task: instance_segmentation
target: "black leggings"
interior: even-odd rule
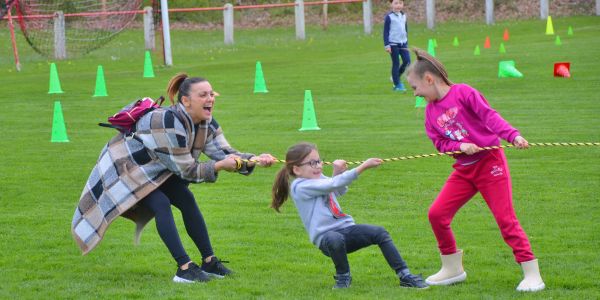
[[[173,205],[178,208],[181,212],[187,233],[191,237],[201,254],[203,259],[213,255],[213,251],[208,234],[207,228],[202,215],[196,203],[194,196],[188,187],[188,183],[177,176],[173,175],[158,188],[152,192],[140,202],[154,212],[155,216],[157,230],[161,238],[169,250],[172,256],[179,266],[191,261],[183,246],[176,228],[171,207]]]

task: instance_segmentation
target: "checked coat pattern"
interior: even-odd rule
[[[143,116],[136,124],[135,138],[125,137],[121,132],[112,138],[104,147],[85,185],[73,217],[71,229],[73,236],[84,255],[93,250],[102,239],[109,225],[119,216],[127,217],[136,223],[135,241],[139,243],[139,238],[144,226],[154,217],[150,211],[143,206],[135,205],[167,180],[170,176],[174,175],[195,183],[216,181],[217,175],[214,168],[215,162],[223,159],[230,154],[235,154],[245,159],[253,157],[252,153],[241,153],[231,147],[225,138],[219,124],[213,119],[195,126],[182,105],[178,104],[168,108],[159,108]],[[254,169],[244,163],[239,173],[248,176]],[[212,160],[199,162],[198,157],[202,153]]]

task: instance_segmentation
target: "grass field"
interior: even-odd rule
[[[122,218],[112,224],[101,244],[88,255],[82,257],[70,233],[71,219],[84,184],[104,144],[116,131],[95,125],[137,97],[163,95],[169,78],[179,71],[208,78],[220,95],[215,113],[229,141],[239,150],[256,153],[269,152],[283,159],[286,148],[301,140],[317,143],[323,159],[363,160],[373,156],[385,158],[435,152],[423,129],[423,109],[415,109],[413,93],[392,93],[389,78],[389,56],[384,52],[378,26],[372,36],[363,35],[361,26],[333,26],[327,31],[308,26],[306,42],[294,40],[294,28],[237,30],[235,46],[223,46],[222,31],[172,31],[174,67],[161,67],[159,53],[153,54],[156,78],[143,78],[143,32],[134,30],[124,32],[105,47],[79,59],[56,62],[64,94],[48,95],[49,61],[32,52],[20,34],[18,40],[23,72],[14,71],[8,31],[0,30],[0,80],[2,87],[0,178],[0,298],[72,298],[301,299],[497,299],[592,299],[600,297],[597,286],[600,279],[600,149],[596,147],[556,147],[506,151],[513,179],[514,206],[536,254],[547,288],[542,293],[520,294],[514,289],[523,276],[482,198],[478,195],[458,213],[453,224],[459,247],[465,250],[464,265],[469,277],[463,284],[420,291],[401,289],[376,246],[349,255],[354,281],[349,290],[332,291],[334,265],[310,243],[292,202],[286,203],[280,215],[269,209],[271,183],[279,166],[257,170],[250,178],[223,172],[216,183],[191,186],[207,222],[215,251],[237,273],[234,277],[205,284],[181,285],[170,282],[177,267],[156,232],[153,221],[145,230],[140,246],[132,246],[133,224]],[[500,23],[493,26],[468,23],[440,24],[434,33],[415,23],[410,30],[410,45],[426,48],[428,38],[437,38],[437,57],[445,63],[453,82],[467,82],[482,92],[496,109],[531,142],[600,142],[600,24],[598,17],[554,18],[554,31],[562,37],[562,46],[554,45],[554,36],[545,36],[545,22],[537,20]],[[389,163],[364,173],[341,200],[342,208],[359,222],[386,226],[413,271],[427,276],[438,271],[440,264],[435,240],[427,219],[427,210],[451,170],[452,159],[439,157]],[[312,90],[320,131],[300,131],[304,91]],[[50,143],[54,101],[61,101],[70,143]],[[525,78],[497,79],[498,61],[512,58]],[[109,97],[93,98],[96,67],[103,64]],[[269,93],[253,94],[255,61],[261,61]],[[571,61],[571,79],[552,77],[552,64],[561,61]],[[200,259],[176,212],[176,219],[186,248],[193,259]],[[504,27],[511,31],[505,54],[497,53]],[[482,46],[486,36],[491,36],[492,48],[473,56],[475,44]],[[460,47],[452,47],[453,36],[459,37]],[[574,28],[574,36],[566,36],[568,25]]]

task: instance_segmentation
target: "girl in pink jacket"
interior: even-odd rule
[[[436,59],[420,49],[414,49],[417,60],[409,69],[407,79],[416,96],[424,97],[428,104],[425,111],[425,125],[427,134],[439,152],[460,151],[464,153],[455,156],[454,170],[430,208],[428,216],[441,253],[442,266],[439,272],[428,277],[425,281],[430,285],[447,285],[463,281],[467,278],[462,265],[462,250],[458,249],[450,225],[457,211],[479,191],[482,195],[495,218],[505,242],[512,248],[516,262],[522,266],[524,278],[517,287],[518,291],[538,291],[544,289],[545,285],[539,273],[538,262],[533,253],[528,239],[517,218],[513,207],[511,181],[507,161],[502,149],[482,151],[481,147],[498,146],[501,138],[522,149],[529,147],[527,140],[495,111],[478,91],[465,84],[452,84],[443,65]]]

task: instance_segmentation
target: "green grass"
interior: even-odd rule
[[[14,71],[7,29],[1,31],[0,81],[2,85],[0,180],[0,298],[196,298],[221,299],[410,298],[460,299],[467,298],[587,299],[598,298],[600,229],[600,149],[596,147],[559,147],[506,150],[512,173],[515,209],[536,253],[547,288],[542,293],[521,295],[514,290],[522,275],[481,196],[477,196],[458,213],[453,224],[459,247],[465,250],[464,264],[469,276],[465,284],[419,291],[401,289],[376,246],[349,255],[354,281],[350,290],[331,291],[333,270],[331,261],[310,244],[292,202],[285,204],[280,215],[269,209],[271,183],[279,166],[257,170],[250,178],[223,172],[217,183],[191,186],[207,222],[215,251],[238,274],[233,278],[194,285],[178,285],[170,282],[176,267],[152,224],[143,233],[141,246],[132,246],[133,224],[122,218],[112,224],[101,244],[88,255],[82,257],[70,234],[70,221],[84,184],[102,146],[115,132],[95,125],[136,97],[163,95],[168,79],[179,71],[206,77],[220,94],[215,113],[230,142],[240,150],[257,153],[269,152],[283,159],[286,148],[303,139],[317,144],[324,159],[361,160],[375,156],[384,158],[436,152],[424,133],[422,109],[415,109],[413,94],[392,93],[389,78],[390,57],[384,51],[378,26],[372,36],[363,35],[361,26],[332,26],[328,31],[307,27],[307,41],[295,41],[293,28],[235,31],[235,46],[222,46],[222,31],[172,31],[174,67],[160,67],[160,54],[153,54],[156,78],[143,79],[143,32],[128,29],[105,47],[80,59],[56,62],[64,94],[48,95],[48,61],[32,52],[19,34],[18,41],[23,71]],[[437,57],[444,62],[454,82],[467,82],[483,93],[492,105],[531,142],[600,141],[600,61],[600,24],[597,17],[555,18],[554,28],[564,45],[554,46],[554,36],[545,36],[545,22],[537,20],[486,25],[457,23],[440,24],[435,32],[413,24],[410,35],[410,45],[426,48],[428,38],[438,39]],[[427,210],[451,170],[452,159],[441,157],[389,163],[361,175],[341,202],[344,210],[360,222],[386,226],[413,271],[427,275],[437,272],[440,264],[435,240],[427,220]],[[62,102],[70,143],[50,143],[53,101]],[[304,89],[311,89],[321,131],[300,132]],[[526,76],[521,79],[497,79],[498,60],[515,59],[517,68]],[[255,61],[261,60],[269,94],[252,94]],[[97,67],[103,64],[109,97],[92,98]],[[572,79],[552,78],[552,64],[559,61],[571,61]],[[184,245],[193,259],[200,258],[176,214]],[[482,56],[473,56],[473,48],[490,35],[493,49],[482,49]],[[511,36],[503,56],[497,52],[504,28],[509,28]],[[451,47],[454,36],[460,38],[460,47]],[[574,27],[574,36],[565,35],[569,25]]]

